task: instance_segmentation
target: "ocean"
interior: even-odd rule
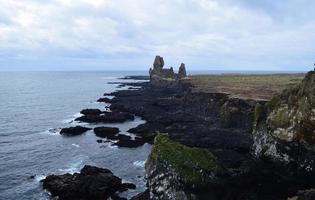
[[[87,108],[94,108],[105,109],[105,104],[95,101],[105,93],[116,91],[116,85],[107,83],[114,81],[131,81],[129,80],[118,80],[117,78],[129,75],[143,75],[147,72],[0,72],[0,199],[7,200],[50,199],[49,195],[41,187],[40,180],[50,174],[61,174],[78,172],[83,166],[87,164],[110,169],[115,174],[127,182],[134,182],[138,188],[123,194],[122,196],[130,197],[144,190],[145,184],[143,166],[152,146],[146,144],[136,149],[120,148],[112,146],[108,143],[97,143],[95,134],[91,131],[79,136],[71,137],[64,137],[59,134],[60,128],[73,126],[81,124],[73,121],[76,117],[80,116],[80,110]],[[133,121],[114,124],[98,124],[97,126],[107,125],[120,128],[122,134],[128,134],[126,130],[145,122],[138,117]],[[84,126],[95,127],[96,125],[83,124]],[[29,177],[35,175],[34,180]]]

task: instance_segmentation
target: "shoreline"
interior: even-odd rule
[[[246,191],[244,187],[249,179],[253,178],[263,185],[263,190],[265,197],[271,197],[275,194],[269,191],[272,187],[281,190],[291,181],[282,180],[284,185],[282,186],[264,182],[264,175],[272,180],[275,172],[268,164],[257,160],[253,157],[252,152],[253,141],[252,134],[253,128],[251,123],[255,117],[255,108],[257,104],[264,104],[267,102],[253,99],[231,98],[227,93],[213,92],[197,92],[193,90],[192,84],[182,80],[175,88],[154,87],[150,82],[135,82],[131,83],[125,82],[115,82],[111,84],[120,84],[117,88],[125,87],[128,90],[120,90],[110,93],[104,94],[104,96],[113,96],[112,100],[104,98],[101,100],[106,103],[110,103],[109,107],[112,113],[129,113],[141,117],[147,122],[127,131],[136,135],[140,142],[135,147],[140,146],[145,143],[153,144],[157,132],[168,133],[168,137],[173,141],[185,146],[203,149],[210,149],[220,165],[236,170],[240,170],[240,172],[229,172],[229,178],[224,178],[226,186],[221,186],[216,193],[220,193],[221,190],[226,190],[227,185],[236,184],[235,176],[239,178],[240,188],[229,190],[228,195],[237,195],[238,190],[243,190],[251,196],[254,185]],[[203,192],[196,193],[193,188],[188,195],[186,191],[182,191],[183,186],[173,183],[178,181],[168,177],[160,179],[156,179],[158,175],[166,171],[156,171],[156,168],[146,168],[147,178],[151,194],[155,194],[158,198],[165,198],[164,194],[159,193],[157,187],[162,187],[164,191],[172,192],[175,188],[185,193],[186,197],[190,195],[210,195]],[[268,171],[263,174],[258,172],[251,175],[247,171],[243,171],[243,167],[247,168],[251,172],[256,169],[263,169]],[[148,189],[133,199],[148,198]],[[165,183],[170,184],[165,188],[158,183]],[[291,193],[281,193],[275,195],[279,195],[291,195]],[[128,138],[125,145],[129,146],[131,142]],[[149,157],[147,162],[152,163],[152,158]],[[152,179],[159,181],[152,185]],[[136,77],[127,77],[124,79],[132,79]],[[142,75],[139,80],[145,80]],[[159,165],[155,160],[154,165]]]

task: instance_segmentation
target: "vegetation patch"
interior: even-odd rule
[[[194,91],[198,92],[221,93],[229,94],[229,96],[233,98],[248,99],[261,100],[268,101],[275,95],[279,95],[285,88],[290,88],[299,84],[303,78],[304,78],[305,74],[281,74],[259,75],[253,75],[231,74],[224,74],[220,75],[200,75],[190,76],[188,80],[194,87]]]
[[[216,162],[216,157],[210,152],[206,150],[197,148],[192,148],[170,140],[166,134],[159,134],[155,139],[153,150],[152,148],[151,158],[157,162],[167,163],[177,174],[184,183],[188,185],[204,185],[208,183],[214,182],[217,174],[219,174],[222,169]]]

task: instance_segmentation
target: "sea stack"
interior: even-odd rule
[[[187,77],[185,64],[183,63],[182,62],[179,68],[178,74],[178,78],[181,79]]]
[[[172,88],[177,87],[178,83],[179,80],[187,77],[185,64],[183,63],[182,62],[179,68],[178,74],[175,73],[172,67],[168,68],[163,68],[164,66],[164,61],[163,57],[159,56],[156,56],[153,65],[153,67],[149,69],[150,79],[151,85],[155,87]]]

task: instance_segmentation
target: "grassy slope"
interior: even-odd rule
[[[251,99],[260,100],[270,100],[275,94],[279,94],[283,89],[293,86],[299,83],[304,78],[305,74],[276,74],[272,75],[202,75],[190,76],[189,80],[194,86],[194,92],[214,92],[225,93],[229,94],[233,98]]]

